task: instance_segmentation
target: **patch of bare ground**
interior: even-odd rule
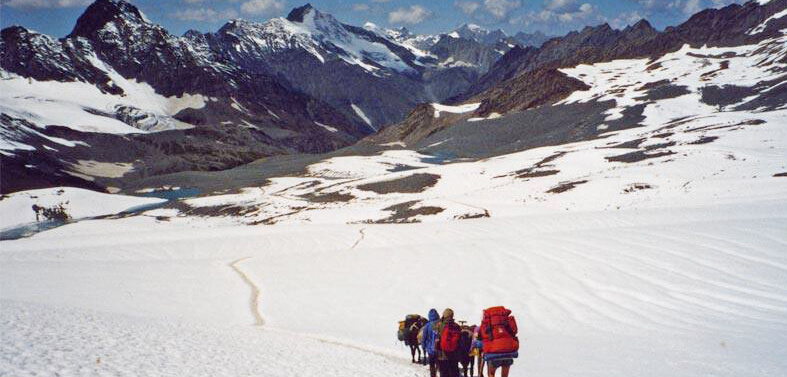
[[[526,179],[531,178],[536,178],[550,176],[558,174],[561,171],[557,170],[543,170],[541,171],[532,171],[524,172],[520,174],[517,175],[516,178]]]
[[[337,192],[333,192],[331,193],[322,194],[318,193],[310,193],[306,195],[301,195],[301,197],[313,203],[346,203],[356,198],[356,197],[350,194]]]
[[[455,219],[460,220],[466,220],[484,218],[489,218],[490,216],[488,212],[483,213],[467,214],[456,216],[455,215]]]
[[[787,172],[781,172],[783,173],[778,173],[773,175],[773,177],[787,177]]]
[[[718,137],[716,136],[703,136],[698,139],[694,141],[687,143],[690,145],[698,145],[711,143],[718,139]]]
[[[675,154],[676,153],[669,150],[665,151],[650,153],[644,150],[640,150],[616,156],[606,157],[609,162],[613,162],[634,163],[650,159],[658,158]]]
[[[578,181],[561,182],[558,186],[555,186],[546,192],[552,194],[557,194],[565,192],[571,190],[580,185],[584,184],[588,182],[587,180],[582,180]]]
[[[635,192],[654,188],[650,184],[644,183],[633,183],[629,185],[623,190],[623,194],[627,194]]]
[[[641,139],[637,139],[619,143],[615,144],[616,143],[609,144],[605,147],[602,148],[607,149],[632,149],[639,148],[639,146],[647,139],[643,138],[639,138]]]
[[[376,182],[357,186],[358,189],[366,191],[371,191],[379,194],[402,193],[420,193],[433,186],[439,181],[440,175],[425,173],[419,173],[402,178],[386,181]]]
[[[414,208],[420,201],[408,201],[385,208],[382,210],[389,211],[393,211],[392,215],[386,218],[375,221],[373,223],[383,224],[388,223],[416,223],[421,222],[414,217],[418,216],[428,216],[438,214],[444,211],[444,208],[430,206]]]
[[[651,72],[662,68],[663,67],[661,63],[659,62],[655,62],[657,63],[650,64],[646,69],[647,72]]]
[[[549,167],[554,167],[550,163],[566,155],[569,152],[561,151],[547,157],[538,162],[531,167],[519,170],[513,173],[518,178],[524,179],[542,177],[556,175],[561,171],[554,169],[540,170]]]
[[[754,126],[763,124],[767,123],[763,120],[759,119],[752,119],[741,122],[729,124],[716,124],[699,127],[690,129],[685,132],[698,132],[711,130],[732,129],[737,129],[741,128],[745,126]]]
[[[707,81],[714,77],[718,75],[719,72],[729,69],[730,64],[729,60],[726,60],[721,62],[719,68],[715,70],[708,72],[703,73],[700,78],[701,81]]]
[[[297,214],[308,208],[306,207],[291,207],[292,211],[285,213],[273,216],[260,220],[250,223],[250,225],[273,225],[277,223],[279,219],[289,216]]]
[[[665,79],[660,81],[647,83],[636,89],[636,91],[645,91],[663,86],[671,84],[670,80]],[[661,67],[660,63],[657,63],[659,67]]]
[[[203,217],[213,217],[234,216],[232,217],[245,216],[258,210],[254,207],[246,207],[234,205],[223,205],[200,207],[193,207],[181,202],[176,202],[167,207],[177,209],[182,213],[192,216]]]

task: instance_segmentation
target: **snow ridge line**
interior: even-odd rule
[[[249,302],[250,309],[255,320],[254,326],[261,327],[265,325],[265,322],[259,311],[259,304],[260,290],[256,284],[250,279],[251,278],[236,265],[241,262],[253,258],[251,257],[246,257],[233,261],[227,265],[234,270],[249,287],[251,291]]]

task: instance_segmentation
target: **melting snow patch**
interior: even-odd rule
[[[442,112],[457,114],[462,114],[472,112],[476,110],[480,107],[481,103],[467,104],[456,106],[443,105],[438,103],[434,103],[431,105],[435,108],[434,117],[439,119],[441,111]]]
[[[374,127],[372,122],[367,116],[362,109],[353,103],[351,106],[355,113],[366,123],[375,130],[377,130],[378,129]]]
[[[746,33],[750,35],[755,35],[760,33],[764,31],[767,27],[768,23],[773,20],[779,19],[783,17],[787,16],[787,9],[785,9],[780,12],[775,14],[769,18],[767,19],[761,24],[753,28]]]
[[[338,129],[334,127],[329,126],[319,122],[313,122],[320,127],[323,128],[328,131],[331,132],[335,133],[338,132]]]

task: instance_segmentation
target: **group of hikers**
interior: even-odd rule
[[[446,308],[441,317],[435,309],[429,310],[428,319],[416,314],[407,315],[404,321],[399,322],[398,339],[410,347],[413,363],[429,364],[430,377],[436,377],[438,373],[440,377],[465,377],[474,375],[476,364],[479,377],[483,377],[483,368],[486,363],[489,377],[495,377],[497,369],[501,369],[502,377],[507,377],[514,359],[518,357],[519,346],[516,321],[509,310],[501,306],[484,309],[480,325],[468,325],[463,321],[455,321],[453,309]],[[463,367],[460,375],[459,365]]]

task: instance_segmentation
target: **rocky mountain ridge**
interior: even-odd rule
[[[465,93],[446,102],[449,103],[480,103],[476,111],[462,115],[462,119],[495,117],[505,114],[525,111],[558,102],[576,90],[581,90],[584,84],[562,73],[559,69],[622,59],[649,58],[655,60],[667,53],[677,51],[686,45],[696,47],[731,47],[755,44],[765,40],[781,37],[787,26],[787,18],[784,13],[787,6],[786,0],[753,1],[742,4],[733,4],[720,9],[707,9],[696,14],[679,26],[667,28],[661,32],[652,27],[645,19],[618,31],[607,24],[572,32],[563,37],[550,39],[539,48],[531,47],[515,47],[502,57]],[[410,119],[369,137],[370,141],[383,143],[406,139],[411,143],[422,139],[413,135],[429,135],[451,125],[445,123],[445,119],[428,118],[416,110],[408,117],[419,120],[418,124],[423,130],[413,130],[414,121]]]

